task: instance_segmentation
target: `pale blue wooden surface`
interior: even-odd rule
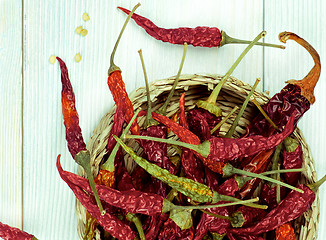
[[[48,62],[49,57],[54,54],[66,61],[76,96],[77,107],[80,117],[80,123],[86,142],[102,116],[114,105],[106,83],[109,58],[115,40],[126,16],[115,8],[121,6],[131,9],[138,1],[124,1],[48,0],[44,1],[28,0],[0,0],[0,131],[0,221],[14,226],[21,227],[41,239],[78,239],[74,209],[74,196],[65,183],[60,179],[55,166],[56,156],[61,152],[63,169],[75,172],[77,167],[67,150],[61,111],[60,93],[61,89],[59,63],[53,65]],[[160,26],[168,28],[182,26],[216,26],[227,32],[230,36],[252,40],[264,27],[267,32],[266,42],[278,42],[278,33],[286,30],[295,32],[310,42],[320,54],[322,63],[326,62],[325,19],[326,4],[322,0],[310,1],[258,1],[197,1],[193,0],[183,1],[155,1],[145,0],[137,11],[141,15],[147,16]],[[151,38],[134,23],[130,21],[116,54],[116,63],[121,67],[128,92],[143,85],[143,75],[137,51],[142,48],[150,80],[165,78],[176,74],[182,53],[183,47],[160,42]],[[313,64],[311,58],[301,47],[289,42],[285,50],[256,47],[246,57],[232,75],[251,84],[260,76],[263,80],[260,89],[264,88],[274,94],[282,88],[285,80],[304,77]],[[323,142],[326,134],[325,119],[326,115],[325,74],[321,73],[321,80],[316,87],[316,102],[299,124],[313,153],[319,178],[326,174],[324,159],[326,152]],[[189,47],[183,73],[225,73],[245,46],[232,45],[217,49],[206,49]],[[319,234],[319,239],[326,239],[324,208],[322,204]],[[88,36],[82,37],[74,32],[75,28],[81,25],[88,30]],[[88,12],[91,20],[85,23],[81,17],[84,12]],[[79,52],[82,56],[82,60],[79,64],[74,61],[74,55]],[[321,203],[326,199],[324,186],[320,190]]]

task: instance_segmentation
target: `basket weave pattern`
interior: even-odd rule
[[[217,83],[221,80],[222,76],[214,74],[185,74],[180,76],[180,78],[176,91],[167,110],[168,118],[178,111],[180,95],[185,91],[186,111],[194,107],[197,100],[206,98]],[[96,129],[95,129],[87,147],[91,154],[91,165],[93,166],[94,176],[96,176],[101,162],[106,152],[106,146],[116,108],[115,105],[102,119]],[[230,77],[225,84],[217,100],[217,105],[222,109],[224,118],[236,105],[240,107],[251,89],[249,85],[235,78]],[[319,198],[317,192],[316,199],[311,208],[307,211],[299,218],[295,221],[295,230],[297,234],[297,239],[302,240],[313,240],[317,238],[317,231],[319,216]],[[310,183],[316,181],[316,173],[311,153],[309,148],[300,130],[297,128],[293,134],[296,139],[301,143],[303,152],[303,166],[305,170],[301,175],[300,183]],[[150,86],[151,99],[153,104],[153,111],[159,108],[163,103],[173,84],[175,77],[154,81]],[[250,101],[235,131],[234,136],[238,137],[244,133],[246,127],[254,115],[255,107]],[[129,96],[135,109],[141,109],[146,110],[147,106],[146,88],[135,89]],[[83,239],[86,221],[86,210],[76,199],[77,230],[81,239]],[[253,96],[260,104],[266,103],[269,99],[268,95],[256,90]],[[235,113],[221,128],[221,134],[226,133],[230,127],[236,115]],[[129,140],[126,145],[132,146],[134,150],[137,154],[141,154],[142,150],[134,140]],[[127,155],[125,155],[126,166],[128,170],[133,170],[135,162]],[[145,117],[140,117],[138,121],[140,127],[144,124]],[[99,230],[97,231],[93,239],[100,240]],[[84,176],[86,175],[80,167],[77,174]],[[175,137],[170,131],[170,137]],[[168,150],[172,153],[173,149]]]

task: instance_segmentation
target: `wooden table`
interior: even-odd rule
[[[60,178],[55,167],[56,157],[60,152],[64,169],[76,172],[77,166],[67,151],[61,108],[61,94],[60,72],[58,63],[50,64],[48,60],[51,55],[56,55],[65,60],[69,70],[71,81],[75,91],[81,126],[85,140],[89,140],[93,130],[104,115],[114,104],[106,83],[110,53],[126,16],[115,8],[121,6],[131,9],[138,1],[126,1],[46,0],[42,1],[30,0],[0,0],[0,132],[0,221],[32,233],[40,239],[77,239],[74,195]],[[157,25],[168,28],[183,26],[216,26],[226,31],[230,36],[251,40],[263,29],[267,31],[266,42],[278,43],[278,33],[285,30],[294,32],[309,41],[320,54],[322,64],[326,63],[326,35],[325,22],[326,2],[322,0],[308,1],[289,0],[285,1],[278,0],[264,1],[209,0],[205,1],[145,0],[136,12],[152,19]],[[165,78],[176,74],[184,47],[160,42],[150,37],[133,22],[130,22],[120,44],[115,60],[122,70],[128,92],[145,84],[137,50],[142,49],[146,63],[149,80]],[[303,78],[313,66],[313,60],[304,49],[293,41],[288,41],[286,50],[258,47],[252,49],[232,75],[252,85],[258,76],[263,80],[258,89],[269,90],[271,96],[283,87],[286,80]],[[299,123],[313,154],[319,179],[326,173],[324,137],[326,133],[325,121],[326,115],[326,86],[325,75],[323,72],[315,90],[316,102]],[[225,73],[244,48],[243,45],[229,45],[222,48],[205,49],[189,46],[183,73]],[[320,222],[319,239],[326,239],[326,209],[322,203]],[[85,38],[74,32],[79,25],[88,30],[88,34]],[[326,202],[325,185],[320,190],[321,203]],[[85,23],[81,17],[84,12],[88,13],[91,20]],[[73,58],[77,52],[82,56],[81,62],[76,63]]]

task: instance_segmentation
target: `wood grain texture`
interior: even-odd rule
[[[268,32],[266,39],[275,41],[279,33],[283,31],[289,31],[297,34],[309,42],[317,51],[320,55],[323,70],[326,58],[326,47],[325,40],[326,38],[325,25],[326,20],[325,15],[326,5],[325,1],[292,1],[266,1],[265,12],[265,27]],[[286,80],[293,79],[302,79],[310,70],[314,64],[312,59],[305,49],[293,41],[289,40],[286,45],[285,51],[277,52],[265,49],[265,64],[264,69],[265,73],[264,77],[266,89],[270,90],[272,95],[284,86]],[[316,102],[300,121],[298,125],[302,131],[311,150],[315,162],[318,178],[322,177],[326,174],[325,155],[325,141],[326,129],[325,124],[326,120],[326,96],[325,94],[326,90],[325,73],[322,69],[320,80],[317,85],[315,91]],[[321,210],[318,235],[318,239],[326,239],[326,218],[325,214],[326,208],[324,203],[326,200],[325,186],[322,186],[319,191],[321,206]]]
[[[126,16],[115,7],[120,6],[130,9],[139,1],[134,0],[126,1],[48,0],[44,1],[30,0],[2,0],[0,4],[0,101],[1,156],[0,163],[0,221],[19,227],[24,226],[24,230],[34,234],[40,239],[77,239],[74,196],[67,186],[60,178],[55,167],[56,156],[60,153],[64,169],[75,172],[77,167],[67,150],[61,110],[61,94],[60,71],[58,63],[50,64],[48,60],[51,55],[58,55],[66,62],[76,97],[76,102],[85,141],[88,141],[101,118],[114,104],[106,82],[110,53]],[[294,31],[309,41],[320,53],[322,62],[326,60],[324,16],[326,5],[322,0],[308,1],[265,1],[255,0],[251,1],[221,0],[200,1],[192,0],[175,1],[171,0],[159,1],[143,0],[137,13],[149,18],[159,26],[167,28],[179,27],[214,26],[226,31],[230,36],[250,40],[254,38],[264,27],[268,32],[265,42],[278,43],[277,34],[284,30]],[[150,37],[132,21],[127,27],[117,52],[115,62],[121,68],[128,93],[144,84],[142,69],[137,51],[142,48],[149,80],[165,78],[177,74],[183,47],[160,42]],[[263,83],[257,88],[270,90],[272,94],[279,91],[287,79],[303,77],[312,66],[311,58],[305,51],[294,43],[288,42],[286,50],[257,47],[253,48],[232,75],[252,85],[257,77],[263,78]],[[319,178],[326,172],[323,160],[326,151],[323,147],[323,140],[326,130],[324,125],[326,97],[323,93],[326,87],[324,81],[325,76],[323,73],[316,89],[316,103],[299,124],[313,153]],[[220,48],[206,49],[189,46],[185,63],[182,73],[215,73],[224,74],[245,47],[240,45],[230,45]],[[322,204],[319,239],[326,239],[325,220],[322,214],[326,211]],[[85,38],[74,32],[79,25],[88,30],[88,34]],[[88,13],[91,20],[85,23],[81,17],[84,12]],[[73,56],[79,52],[82,57],[81,62],[76,63]],[[22,82],[22,47],[24,51],[24,78]],[[326,196],[322,186],[320,193],[322,203]],[[22,28],[25,33],[22,40]]]
[[[22,65],[22,6],[21,1],[15,1],[5,0],[0,2],[0,95],[0,180],[0,221],[7,224],[20,228],[22,228],[22,75],[21,73]]]

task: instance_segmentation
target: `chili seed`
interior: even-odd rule
[[[82,36],[86,36],[88,34],[88,30],[86,29],[82,29],[80,33]]]
[[[56,57],[57,56],[54,55],[50,56],[49,61],[52,65],[53,64],[56,62]]]
[[[76,28],[75,31],[77,34],[81,34],[82,29],[83,30],[82,26],[80,26]]]
[[[75,58],[76,63],[77,62],[80,62],[82,58],[80,53],[77,53],[74,58]]]
[[[84,13],[82,17],[84,21],[89,21],[90,19],[89,15],[87,14],[89,13]]]

